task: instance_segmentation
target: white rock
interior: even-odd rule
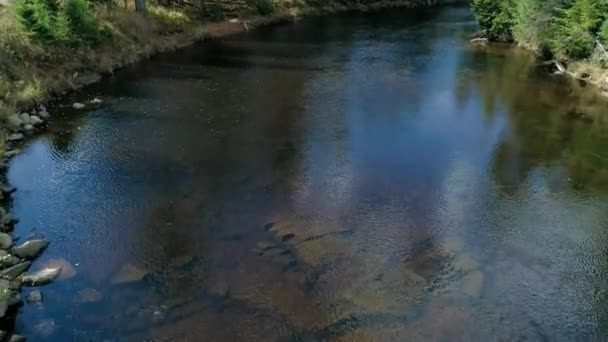
[[[59,274],[61,270],[61,267],[57,267],[55,268],[44,268],[38,271],[24,275],[22,279],[22,284],[26,286],[38,286],[47,284],[53,281]]]
[[[90,102],[93,104],[99,104],[103,103],[103,100],[99,98],[95,98]]]
[[[44,122],[40,117],[35,115],[31,115],[30,118],[30,123],[33,125],[39,125],[44,123]]]
[[[85,104],[79,103],[74,103],[73,106],[73,108],[78,110],[81,109],[85,108],[86,107]]]
[[[7,139],[9,141],[19,141],[23,139],[24,137],[24,135],[20,133],[16,133],[8,136]]]
[[[26,131],[30,131],[34,130],[34,126],[31,124],[26,124],[24,127],[24,128]]]

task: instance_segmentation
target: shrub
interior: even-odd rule
[[[594,34],[597,30],[602,20],[599,0],[578,0],[573,2],[570,7],[563,9],[557,9],[557,15],[553,21],[552,26],[552,37],[551,42],[553,48],[558,54],[576,58],[585,58],[591,55],[595,46],[595,39]]]
[[[247,4],[251,7],[255,8],[258,12],[259,14],[264,16],[272,14],[274,11],[274,5],[272,0],[246,0]]]
[[[511,40],[512,37],[511,28],[513,24],[511,0],[471,0],[471,5],[477,19],[486,36],[491,39],[505,41]]]
[[[57,1],[51,0],[18,0],[16,4],[16,14],[22,30],[30,39],[48,44],[57,42],[68,45],[79,45],[83,44],[90,45],[98,42],[99,32],[98,24],[87,0],[66,0],[62,7]]]
[[[163,27],[163,31],[183,31],[186,25],[190,22],[190,18],[182,12],[163,7],[157,6],[153,6],[149,8],[149,14],[155,17],[160,23]]]

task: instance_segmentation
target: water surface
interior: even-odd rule
[[[43,235],[52,245],[36,264],[64,264],[63,278],[44,288],[43,306],[24,305],[16,327],[32,341],[509,341],[605,341],[608,337],[608,127],[605,102],[591,90],[537,68],[531,55],[505,48],[472,48],[467,41],[476,24],[466,7],[445,7],[428,10],[400,10],[305,19],[289,24],[269,27],[165,55],[126,70],[53,108],[57,115],[48,133],[32,141],[11,164],[8,180],[19,189],[13,202],[19,236]],[[97,95],[106,101],[81,114],[69,108],[71,101],[88,101]]]

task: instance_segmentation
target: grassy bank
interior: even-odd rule
[[[274,0],[270,9],[259,8],[265,0],[215,1],[208,7],[192,6],[165,7],[151,2],[145,14],[136,13],[129,3],[90,3],[86,0],[78,0],[87,5],[91,19],[84,24],[94,27],[96,37],[92,42],[88,37],[82,37],[82,25],[74,29],[73,35],[56,33],[62,30],[60,17],[47,28],[47,32],[40,33],[40,27],[24,25],[23,11],[18,4],[37,0],[14,0],[8,7],[0,7],[0,120],[4,119],[4,126],[12,129],[6,118],[15,113],[98,79],[97,74],[106,74],[160,52],[176,49],[209,37],[220,36],[298,16],[350,10],[367,10],[395,6],[421,6],[434,4],[443,0],[371,0],[367,1],[347,0]],[[52,3],[65,6],[67,1]]]

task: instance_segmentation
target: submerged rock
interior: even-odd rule
[[[12,248],[12,253],[17,256],[21,258],[28,259],[32,259],[39,255],[42,251],[48,247],[49,241],[42,239],[34,239],[25,242],[21,245]]]
[[[81,290],[77,293],[75,298],[74,299],[75,302],[81,304],[88,303],[92,303],[100,301],[103,297],[101,293],[95,289],[91,288],[88,288]]]
[[[55,268],[60,267],[61,271],[57,279],[69,279],[75,276],[77,272],[73,265],[68,261],[62,258],[55,258],[46,262],[44,265],[45,268]]]
[[[11,246],[13,242],[12,238],[9,234],[0,232],[0,249],[5,250],[6,250],[11,247]]]
[[[83,109],[87,106],[84,104],[80,103],[76,102],[78,103],[74,103],[72,107],[75,109],[79,110],[82,109]]]
[[[22,284],[26,286],[38,286],[45,285],[53,281],[59,274],[61,270],[61,267],[51,268],[47,267],[35,272],[28,274],[24,275],[22,279]]]
[[[148,272],[135,266],[131,264],[126,264],[111,278],[110,282],[113,284],[120,284],[124,283],[137,282],[142,280],[146,276]]]
[[[38,304],[42,302],[43,300],[42,292],[39,290],[34,290],[27,295],[26,299],[25,299],[28,304]]]
[[[56,330],[57,326],[54,320],[50,319],[46,319],[38,323],[34,326],[34,330],[35,330],[37,335],[47,338],[53,334]]]
[[[21,275],[24,272],[31,266],[31,262],[29,261],[24,261],[1,271],[0,276],[5,278],[14,279]]]

